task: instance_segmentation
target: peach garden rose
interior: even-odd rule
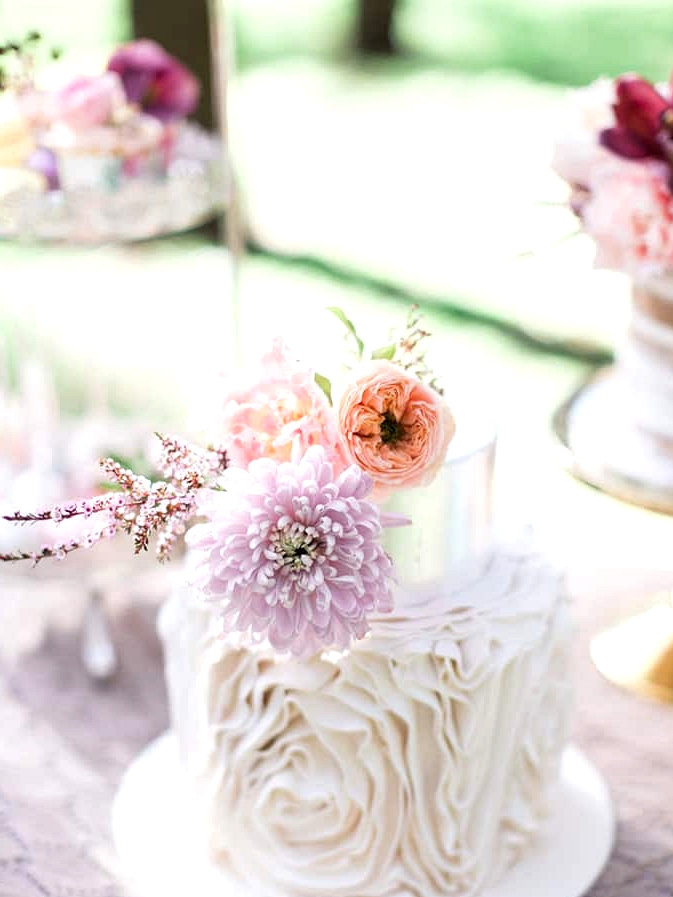
[[[439,393],[399,366],[387,360],[374,360],[363,364],[353,372],[353,377],[342,393],[338,407],[339,426],[349,459],[372,477],[379,498],[394,489],[426,485],[432,481],[443,462],[450,442],[455,432],[455,421],[448,407]]]

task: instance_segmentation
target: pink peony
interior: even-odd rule
[[[110,123],[114,113],[125,105],[126,101],[121,82],[115,74],[106,73],[101,75],[78,78],[55,94],[53,106],[53,114],[61,122],[76,131]]]
[[[288,349],[281,338],[274,340],[271,351],[262,359],[262,373],[232,389],[227,395],[220,435],[227,444],[231,463],[245,468],[252,460],[263,457],[278,461],[289,461],[295,452],[302,454],[312,445],[322,445],[338,473],[346,463],[334,413],[325,395],[315,382],[313,372],[292,362]]]
[[[339,426],[349,459],[372,477],[379,498],[390,490],[425,485],[432,481],[445,458],[448,446],[455,432],[455,422],[447,405],[437,392],[397,365],[385,360],[367,362],[354,373],[354,379],[348,384],[341,397],[338,410]]]
[[[108,62],[108,70],[115,72],[120,76],[129,101],[139,105],[143,111],[163,122],[177,121],[186,117],[194,111],[199,101],[200,87],[198,79],[175,58],[156,42],[148,39],[140,39],[119,47]]]
[[[195,573],[195,583],[206,596],[222,604],[224,627],[229,630],[252,633],[255,638],[267,638],[273,647],[305,658],[325,648],[345,649],[369,630],[367,614],[392,611],[391,562],[379,542],[382,523],[378,508],[365,498],[371,487],[370,478],[354,465],[336,477],[323,449],[315,445],[297,462],[276,463],[266,458],[253,461],[247,469],[230,468],[222,475],[223,492],[210,492],[203,509],[209,521],[193,528],[188,535],[188,544],[204,553]]]
[[[583,223],[586,231],[595,241],[597,249],[596,266],[627,272],[632,275],[649,275],[673,267],[673,198],[670,188],[668,167],[659,161],[618,163],[613,167],[607,166],[595,174],[591,187],[591,195],[583,209]]]

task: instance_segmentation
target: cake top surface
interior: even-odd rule
[[[513,537],[494,539],[488,549],[478,556],[455,565],[452,578],[439,589],[416,590],[390,612],[372,615],[368,636],[354,643],[350,650],[360,657],[369,654],[401,659],[417,655],[433,655],[454,659],[462,668],[476,661],[483,662],[495,650],[509,658],[541,637],[550,616],[564,599],[562,576],[538,550],[529,531],[523,531]],[[301,668],[305,662],[277,652],[268,641],[251,639],[248,634],[223,631],[222,621],[194,587],[178,599],[192,610],[203,613],[203,649],[214,651],[213,658],[221,656],[222,651],[244,649],[282,664],[289,662],[293,668]],[[325,650],[319,655],[324,663],[340,666],[343,652]]]

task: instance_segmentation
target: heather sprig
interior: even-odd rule
[[[393,331],[386,344],[371,351],[369,357],[373,360],[386,360],[398,365],[413,376],[426,383],[442,396],[443,390],[426,360],[425,343],[432,334],[421,326],[422,316],[418,306],[414,304],[410,309],[406,324],[401,333]],[[353,350],[357,362],[361,362],[365,356],[365,344],[359,336],[353,323],[342,309],[335,307],[327,308],[346,328],[346,336]],[[316,375],[316,381],[331,402],[331,382],[322,375]]]
[[[137,474],[110,457],[101,461],[102,470],[117,490],[103,495],[73,501],[36,512],[24,513],[19,511],[3,516],[4,520],[21,526],[50,521],[55,524],[74,518],[86,519],[100,514],[101,524],[78,538],[44,545],[36,551],[16,551],[0,555],[0,561],[30,560],[35,564],[46,558],[62,559],[75,550],[91,547],[103,538],[111,538],[121,531],[132,536],[135,554],[148,550],[151,537],[157,536],[156,553],[160,561],[168,560],[176,543],[197,511],[197,497],[200,489],[216,487],[219,476],[227,469],[227,454],[222,447],[204,449],[190,445],[174,437],[156,434],[161,443],[161,453],[156,466],[166,479],[154,480]]]

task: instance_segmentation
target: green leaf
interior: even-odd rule
[[[371,355],[372,359],[378,359],[393,360],[397,346],[393,344],[386,346],[382,347],[373,351]]]
[[[331,383],[329,379],[323,376],[318,373],[314,373],[314,378],[316,383],[326,396],[331,405],[332,404]]]
[[[362,358],[364,348],[364,344],[358,335],[354,325],[342,309],[335,307],[328,307],[327,310],[334,315],[341,321],[355,341],[358,351],[359,358]]]

